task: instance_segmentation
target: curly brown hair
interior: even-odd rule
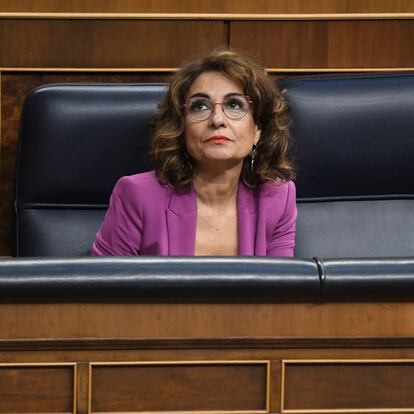
[[[178,191],[186,189],[192,183],[193,173],[193,162],[186,149],[184,120],[185,112],[183,108],[189,89],[198,76],[205,72],[219,72],[240,85],[246,95],[252,99],[253,117],[256,124],[261,131],[261,135],[256,148],[254,168],[250,167],[250,156],[246,157],[243,163],[241,178],[246,185],[253,188],[266,181],[286,181],[294,178],[295,172],[293,164],[288,154],[290,137],[289,130],[290,122],[287,105],[282,94],[275,84],[270,79],[264,69],[246,56],[229,49],[215,49],[206,56],[192,62],[178,70],[172,79],[164,100],[160,105],[159,110],[152,123],[150,129],[152,139],[150,154],[153,160],[157,176],[160,182],[171,185]]]

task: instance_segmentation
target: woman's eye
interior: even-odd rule
[[[243,103],[240,99],[234,98],[232,98],[225,103],[225,106],[229,109],[235,110],[243,108]]]
[[[198,100],[191,103],[190,107],[190,111],[194,112],[205,111],[210,109],[210,105],[206,101],[202,100]]]

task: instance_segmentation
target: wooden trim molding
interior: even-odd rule
[[[200,360],[195,360],[161,360],[153,361],[90,361],[90,369],[94,366],[151,366],[180,365],[178,366],[187,365],[263,365],[267,367],[270,365],[270,361],[266,359],[264,360],[239,360],[241,359],[233,360]],[[320,360],[323,362],[338,362],[335,360]],[[307,360],[301,360],[301,362],[307,362]],[[406,362],[406,360],[402,360],[399,362]],[[64,364],[55,363],[58,365],[62,365]],[[382,362],[384,360],[376,360],[378,361]],[[267,371],[268,376],[269,371]]]
[[[78,390],[77,389],[78,371],[77,364],[75,363],[73,363],[73,413],[76,414],[77,414],[77,399],[78,393],[77,395]]]
[[[227,338],[216,337],[214,338],[193,338],[189,339],[161,338],[142,338],[138,339],[112,338],[92,338],[70,339],[63,338],[49,339],[0,339],[0,351],[22,351],[35,349],[39,351],[64,350],[131,350],[148,349],[152,350],[187,349],[213,349],[217,350],[236,349],[327,349],[345,348],[350,349],[367,349],[371,348],[382,349],[407,349],[414,348],[414,337],[363,337],[311,338],[302,337],[270,338],[264,337],[254,338],[232,337]]]
[[[0,72],[8,73],[9,72],[53,72],[94,73],[172,73],[178,70],[178,68],[162,68],[158,67],[140,68],[119,68],[113,67],[109,68],[96,68],[56,67],[49,67],[45,68],[41,67],[0,67]],[[290,73],[294,74],[309,73],[349,73],[384,72],[414,72],[414,67],[391,67],[357,68],[325,68],[264,68],[267,72],[272,74],[277,73]]]
[[[413,413],[413,408],[408,408],[404,409],[333,409],[329,410],[325,409],[309,410],[282,410],[280,414],[339,414],[354,413],[358,414],[371,413],[382,413],[386,414],[397,413]]]
[[[2,72],[0,68],[0,171],[1,173],[1,168],[2,150]],[[5,256],[4,258],[6,258]]]
[[[110,68],[98,68],[88,67],[84,68],[68,67],[57,67],[53,68],[49,67],[44,68],[42,67],[1,67],[0,72],[99,72],[134,73],[169,73],[177,71],[178,68],[137,68],[118,68],[114,67]]]
[[[328,68],[323,68],[264,68],[269,73],[351,73],[358,72],[362,73],[371,72],[409,72],[414,71],[414,67],[407,68],[391,67],[362,68]]]
[[[295,14],[261,14],[239,13],[70,13],[22,12],[0,12],[0,19],[54,19],[58,20],[63,19],[102,19],[125,20],[198,20],[271,20],[352,20],[414,20],[414,13],[317,13]]]

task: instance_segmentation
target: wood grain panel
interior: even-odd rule
[[[414,23],[408,20],[390,21],[362,21],[284,21],[262,22],[230,22],[230,43],[232,47],[246,51],[257,58],[265,67],[272,68],[395,68],[414,67],[414,56],[412,52],[414,45]]]
[[[226,40],[224,23],[220,21],[158,21],[126,20],[122,21],[104,20],[14,20],[0,19],[0,67],[77,68],[133,68],[137,67],[148,68],[169,68],[176,67],[191,56],[224,44]]]
[[[266,363],[256,364],[216,364],[212,363],[204,364],[190,364],[182,365],[178,363],[165,365],[113,365],[92,366],[91,411],[96,412],[179,411],[236,411],[240,413],[247,411],[253,411],[258,412],[266,410],[266,377],[267,367]]]
[[[63,413],[74,412],[74,404],[73,367],[43,366],[5,366],[0,364],[0,413]]]
[[[348,13],[355,13],[360,12],[373,13],[396,12],[414,12],[414,5],[412,0],[288,0],[257,0],[253,2],[249,0],[213,0],[201,2],[195,2],[191,0],[148,0],[144,1],[128,0],[77,0],[57,2],[56,0],[2,0],[1,11],[10,12],[90,12],[123,13],[127,12],[142,13]]]
[[[335,362],[307,363],[286,363],[285,367],[284,406],[283,412],[287,410],[292,413],[298,410],[325,410],[370,409],[374,412],[380,409],[410,409],[414,412],[414,361],[389,363],[376,362],[372,363],[354,361],[349,363]]]
[[[159,82],[167,82],[169,74],[133,74],[129,73],[119,74],[109,73],[105,74],[87,73],[2,73],[1,80],[1,127],[0,194],[0,256],[9,256],[13,254],[13,227],[12,204],[15,181],[16,155],[21,108],[24,98],[30,90],[41,85],[49,83],[72,82],[116,82],[120,83]]]
[[[234,303],[230,305],[224,301],[216,303],[210,298],[211,303],[205,303],[209,298],[199,303],[171,298],[166,298],[163,303],[128,303],[124,301],[113,303],[113,297],[109,303],[70,303],[0,304],[0,330],[2,340],[17,339],[102,338],[181,338],[279,337],[284,338],[293,337],[308,338],[363,337],[367,338],[382,337],[397,339],[403,337],[414,337],[414,302],[373,302],[324,303],[313,298],[313,303],[271,303],[272,299],[261,298],[260,302]]]

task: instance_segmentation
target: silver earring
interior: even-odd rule
[[[253,145],[250,155],[250,167],[252,172],[254,169],[254,165],[256,153],[257,152],[256,149],[257,148],[256,145]]]

